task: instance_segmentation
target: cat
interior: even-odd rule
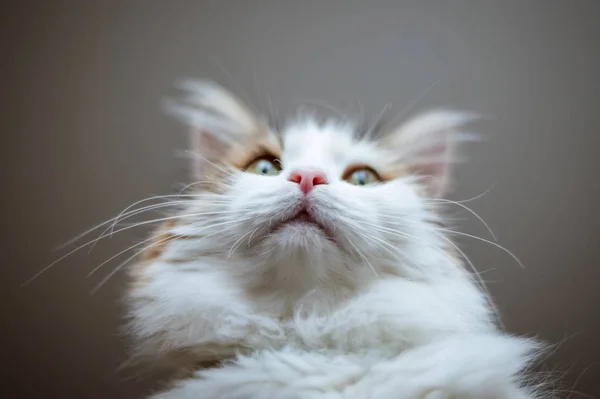
[[[127,295],[129,330],[137,342],[136,355],[144,360],[171,362],[187,373],[168,388],[154,394],[152,399],[370,399],[533,399],[542,395],[527,379],[527,370],[544,348],[537,340],[505,334],[484,291],[463,263],[459,249],[449,238],[439,208],[448,186],[458,143],[465,137],[463,128],[475,118],[472,114],[447,110],[430,111],[382,131],[359,131],[354,123],[338,118],[319,119],[306,113],[291,119],[279,132],[226,89],[209,81],[187,81],[183,98],[168,104],[169,110],[190,127],[193,177],[189,192],[181,196],[185,207],[162,224],[146,242],[151,243],[130,270],[131,282]]]

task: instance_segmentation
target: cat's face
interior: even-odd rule
[[[173,230],[177,234],[195,238],[176,245],[178,253],[190,260],[199,253],[220,253],[228,258],[254,259],[247,273],[267,273],[270,266],[279,277],[300,279],[309,275],[318,280],[351,273],[376,275],[392,265],[406,263],[410,247],[421,246],[433,215],[429,210],[429,197],[439,195],[445,186],[454,129],[466,121],[465,115],[446,112],[425,115],[376,138],[362,137],[351,124],[333,121],[318,123],[310,118],[300,118],[277,133],[271,130],[230,94],[213,85],[203,83],[189,86],[191,93],[186,107],[179,106],[172,108],[193,127],[196,177],[202,182],[196,202]]]
[[[245,241],[237,250],[248,250],[283,259],[293,257],[321,260],[324,253],[340,258],[347,254],[372,258],[378,253],[395,249],[389,245],[399,242],[398,232],[403,219],[408,222],[406,216],[419,211],[421,201],[412,184],[398,176],[388,163],[391,154],[375,141],[356,139],[351,126],[332,123],[320,125],[309,120],[291,125],[281,133],[281,146],[277,154],[262,154],[249,161],[247,166],[230,178],[230,188],[222,194],[229,201],[228,210],[232,211],[231,218],[241,220],[232,231],[231,237]]]

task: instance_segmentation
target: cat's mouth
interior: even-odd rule
[[[321,231],[329,240],[334,240],[332,229],[322,223],[316,218],[305,208],[301,208],[298,212],[291,216],[283,220],[276,226],[274,230],[280,230],[286,226],[303,228],[302,227],[317,229]]]
[[[296,223],[294,222],[303,223],[310,223],[318,225],[316,221],[306,210],[303,210],[291,218],[287,221],[284,223]]]

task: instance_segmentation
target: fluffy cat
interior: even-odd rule
[[[195,184],[185,198],[186,207],[166,221],[147,242],[152,243],[131,270],[132,284],[127,296],[131,331],[138,343],[137,354],[152,361],[171,361],[189,373],[153,399],[369,399],[529,399],[539,397],[526,382],[526,369],[539,353],[540,345],[535,341],[505,334],[497,325],[495,315],[484,293],[460,260],[460,251],[448,238],[437,208],[448,182],[450,168],[463,127],[473,116],[451,111],[432,111],[387,131],[360,134],[352,123],[330,119],[322,121],[303,115],[277,131],[226,90],[210,82],[186,82],[186,97],[169,108],[191,128]]]

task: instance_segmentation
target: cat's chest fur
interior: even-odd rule
[[[492,327],[485,302],[480,294],[462,274],[441,278],[435,282],[413,281],[392,277],[370,281],[360,286],[341,290],[327,290],[323,287],[307,292],[299,298],[280,286],[269,291],[266,285],[259,290],[248,288],[229,268],[221,268],[207,260],[186,265],[174,265],[167,262],[155,262],[146,269],[148,283],[135,291],[135,329],[155,349],[166,351],[184,348],[193,352],[199,361],[232,356],[237,352],[291,347],[303,350],[361,354],[378,357],[396,354],[407,348],[417,346],[454,333],[487,331]],[[165,295],[167,287],[177,284],[177,294]],[[190,274],[182,280],[181,273]]]

